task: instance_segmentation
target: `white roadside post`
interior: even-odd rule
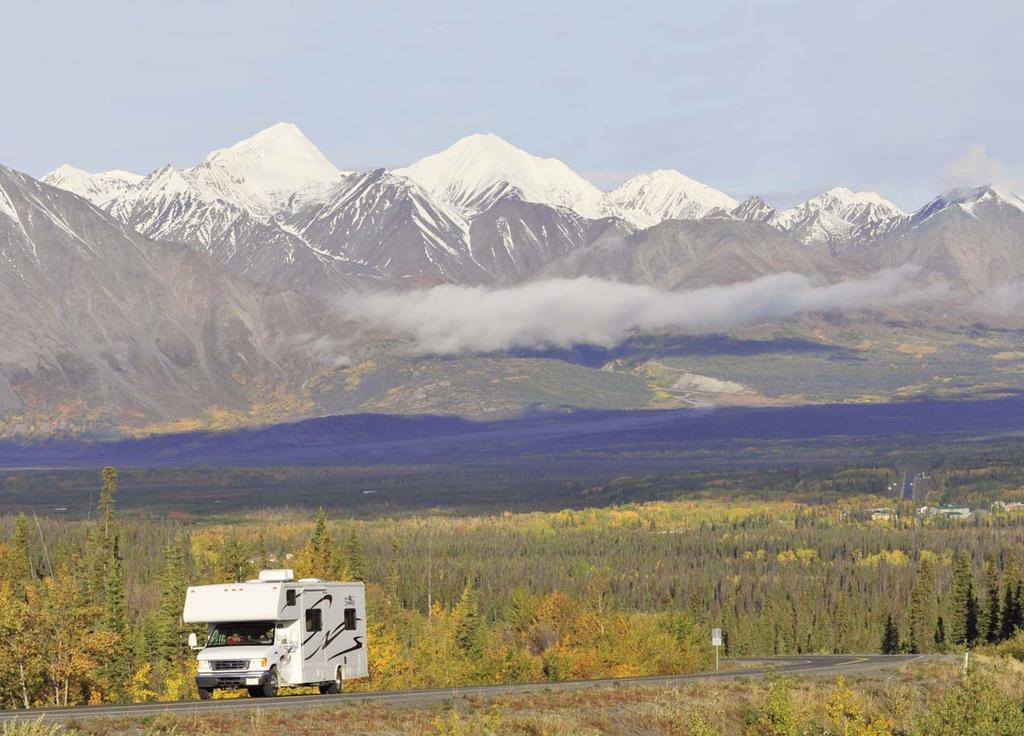
[[[722,630],[719,628],[712,628],[712,644],[715,649],[715,667],[716,671],[719,670],[719,649],[722,645]]]

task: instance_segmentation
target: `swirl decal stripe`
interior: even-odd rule
[[[353,637],[355,645],[347,649],[341,651],[329,657],[329,660],[332,660],[345,654],[363,648],[363,642],[361,641],[363,637],[359,636]]]

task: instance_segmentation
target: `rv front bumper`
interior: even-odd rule
[[[234,689],[247,687],[262,686],[266,684],[270,676],[270,671],[257,671],[245,672],[237,671],[204,673],[196,675],[196,684],[198,688],[211,689]]]

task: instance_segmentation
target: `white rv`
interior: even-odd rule
[[[291,570],[263,570],[258,579],[245,582],[188,587],[182,619],[186,623],[203,623],[207,625],[207,638],[201,647],[194,633],[189,636],[189,644],[198,651],[197,687],[200,699],[210,699],[215,689],[246,688],[251,697],[275,696],[280,686],[318,685],[321,693],[339,693],[345,680],[366,677],[368,673],[366,641],[365,588],[362,582],[328,582],[317,579],[295,579]]]

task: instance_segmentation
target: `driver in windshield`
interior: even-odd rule
[[[209,644],[216,646],[227,646],[272,644],[274,640],[274,624],[270,622],[245,622],[241,623],[223,623],[216,626]]]

